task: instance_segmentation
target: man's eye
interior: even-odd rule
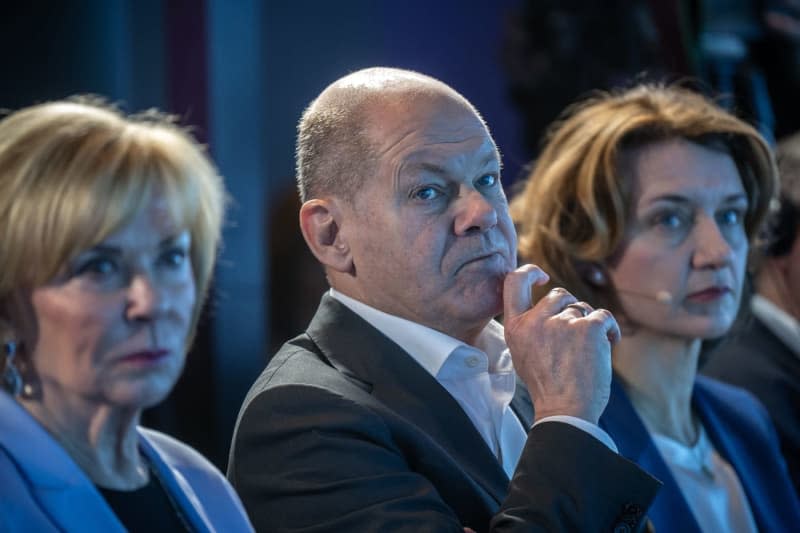
[[[433,200],[442,195],[441,191],[434,187],[426,186],[428,187],[422,187],[415,189],[412,193],[412,198],[420,200],[427,201]]]
[[[487,174],[476,180],[476,186],[480,188],[489,188],[495,186],[498,182],[498,176],[491,174]]]
[[[678,228],[681,224],[681,219],[677,215],[671,214],[673,215],[667,215],[661,218],[660,222],[662,226],[665,226],[671,228]]]

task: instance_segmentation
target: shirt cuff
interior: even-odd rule
[[[555,415],[542,418],[534,423],[533,426],[546,422],[559,422],[568,424],[586,432],[601,442],[614,452],[619,453],[618,449],[610,435],[598,426],[580,418],[567,415]]]

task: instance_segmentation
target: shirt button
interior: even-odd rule
[[[465,361],[466,365],[470,368],[474,368],[480,364],[480,360],[479,357],[475,356],[468,356]]]

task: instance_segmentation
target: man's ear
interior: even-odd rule
[[[326,199],[313,199],[306,202],[300,207],[299,220],[302,233],[308,246],[317,259],[325,266],[339,272],[350,272],[353,267],[353,262],[350,248],[341,231],[341,225],[345,215],[334,197]]]

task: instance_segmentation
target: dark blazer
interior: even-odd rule
[[[800,494],[800,357],[770,331],[760,319],[751,316],[741,329],[723,344],[710,353],[708,360],[701,370],[705,374],[748,390],[765,406],[774,423],[779,437],[780,445],[796,490]]]
[[[715,449],[735,470],[746,494],[759,531],[794,531],[800,523],[800,505],[791,485],[785,464],[780,454],[774,429],[763,407],[747,391],[698,375],[693,391],[692,406],[699,417]],[[599,423],[616,442],[621,454],[642,466],[665,483],[647,514],[658,531],[679,531],[683,533],[702,532],[669,469],[617,378],[613,381],[610,401]]]
[[[54,438],[9,395],[0,390],[0,531],[5,533],[42,532],[125,533],[125,529],[96,487]],[[139,428],[139,449],[158,473],[159,479],[187,522],[198,532],[220,532],[243,533],[253,531],[241,503],[229,484],[218,470],[193,449],[161,433]]]
[[[235,428],[228,473],[258,531],[452,531],[462,533],[464,525],[479,531],[495,530],[604,531],[616,526],[636,530],[659,485],[657,481],[589,435],[564,423],[543,423],[532,429],[512,483],[459,404],[409,355],[345,306],[325,295],[306,333],[282,346],[247,395]],[[520,387],[512,406],[527,426],[533,414],[525,388]]]

